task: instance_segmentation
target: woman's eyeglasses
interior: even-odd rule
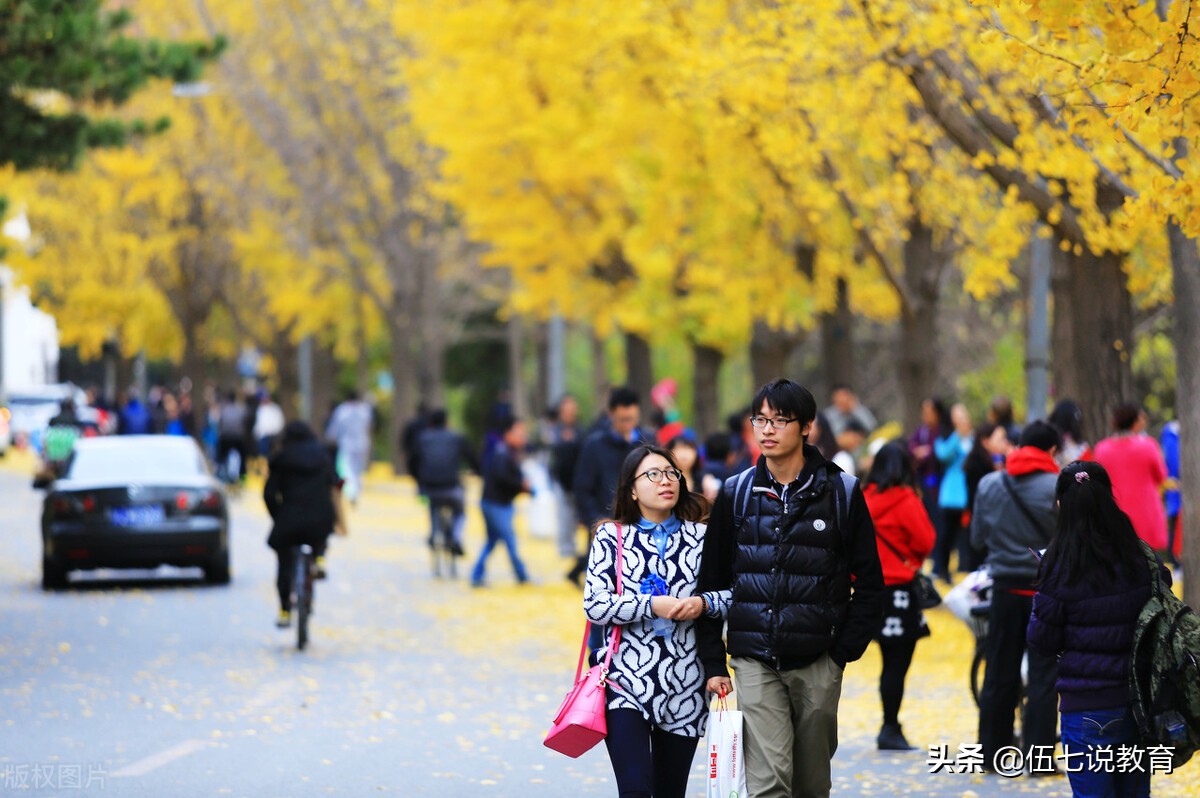
[[[677,482],[681,480],[683,475],[681,471],[677,469],[672,468],[670,469],[651,469],[634,477],[633,481],[645,476],[653,483],[660,483],[665,479],[672,482]]]

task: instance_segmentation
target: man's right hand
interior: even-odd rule
[[[707,682],[706,687],[708,692],[720,696],[723,689],[726,695],[731,694],[733,690],[732,680],[728,677],[711,677]]]

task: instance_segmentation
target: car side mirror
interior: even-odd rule
[[[46,490],[53,484],[54,478],[50,474],[44,473],[39,473],[35,475],[32,485],[33,489],[38,490]]]

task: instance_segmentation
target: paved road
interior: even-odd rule
[[[304,654],[294,650],[292,635],[274,630],[273,557],[263,544],[268,522],[255,495],[236,501],[232,521],[234,581],[229,587],[206,587],[190,571],[112,572],[78,577],[68,591],[43,594],[38,585],[40,495],[29,488],[29,478],[9,463],[0,472],[0,793],[70,796],[89,791],[120,796],[305,796],[386,794],[424,796],[612,796],[615,790],[603,747],[572,761],[539,745],[550,715],[565,692],[580,631],[579,592],[561,580],[562,566],[547,541],[526,541],[526,554],[539,585],[519,587],[498,551],[490,565],[491,588],[472,591],[461,582],[435,581],[429,575],[422,510],[399,484],[372,483],[352,518],[352,538],[333,543],[329,580],[318,585],[313,644]],[[873,682],[879,663],[869,657],[851,668],[843,701],[842,746],[835,761],[835,792],[850,795],[1069,795],[1063,779],[1009,781],[965,775],[928,775],[924,753],[889,757],[872,749],[878,711]],[[943,659],[933,648],[914,668],[906,723],[915,742],[967,743],[975,719],[960,680],[952,687],[942,675]],[[689,795],[703,796],[703,775],[698,757]],[[472,518],[470,539],[479,541],[478,518]]]

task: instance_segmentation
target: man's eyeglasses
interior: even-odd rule
[[[752,416],[750,420],[753,427],[763,429],[769,425],[778,430],[785,429],[787,425],[796,421],[796,419],[778,418],[769,418],[762,416]]]
[[[651,469],[634,477],[633,481],[645,476],[653,483],[660,483],[665,479],[670,482],[677,482],[681,480],[683,475],[681,471],[677,469],[672,468],[667,470],[655,469]]]

